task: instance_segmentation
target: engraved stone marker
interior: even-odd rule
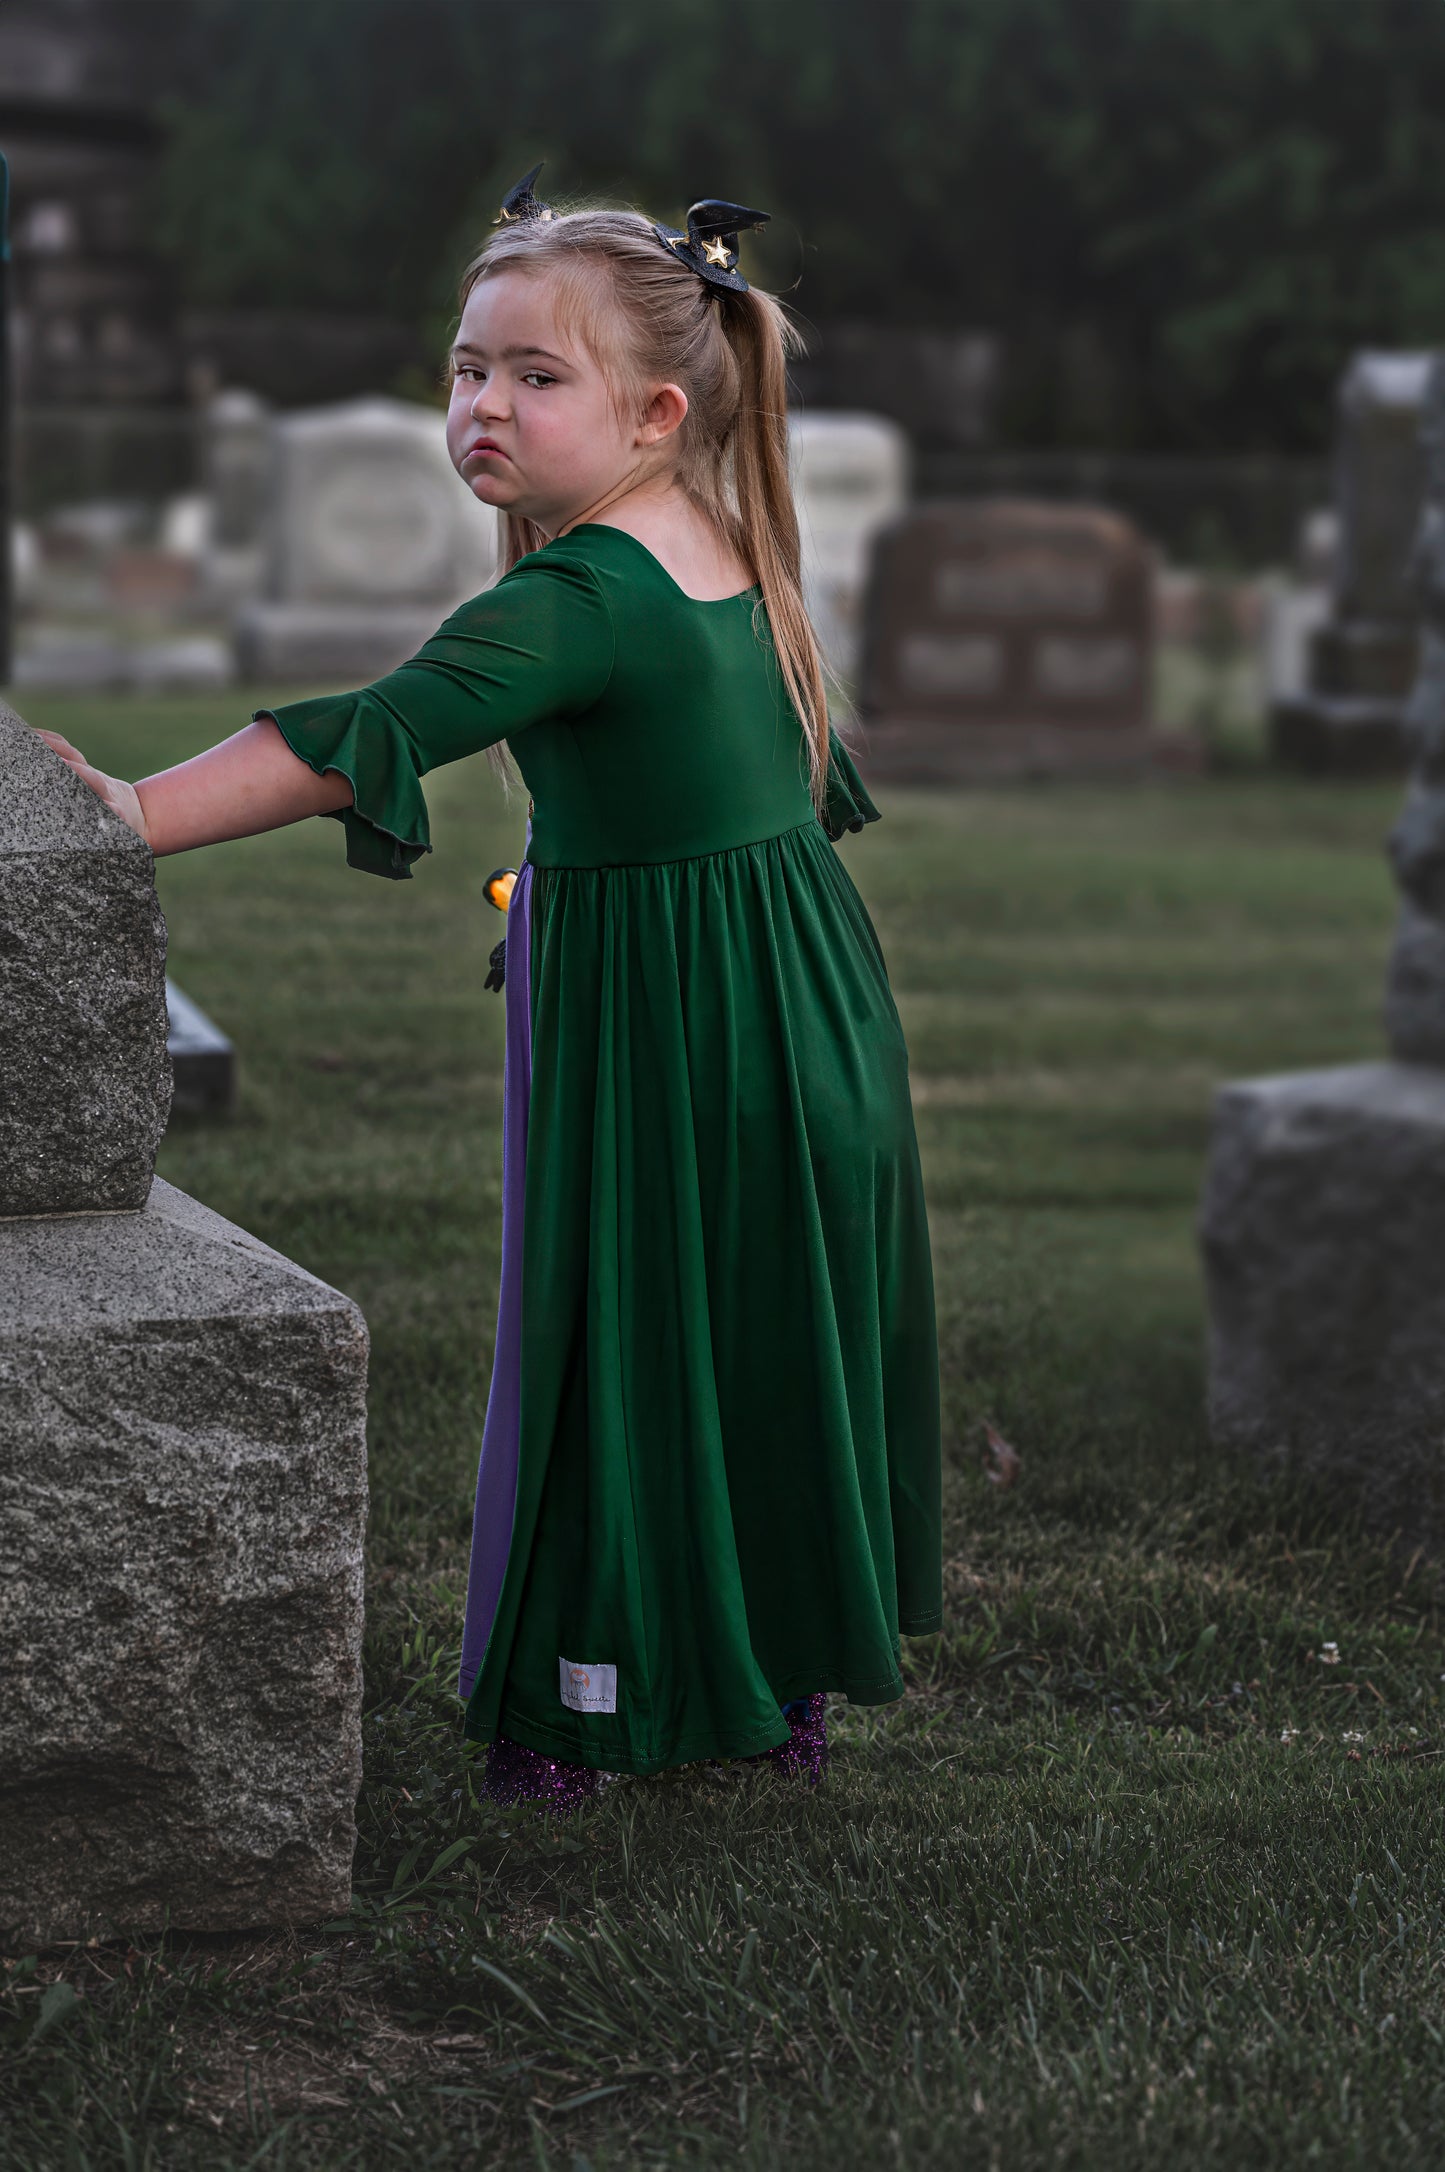
[[[1153,639],[1152,558],[1147,546],[1126,520],[1102,510],[999,500],[921,505],[877,539],[869,594],[860,705],[868,724],[866,762],[871,774],[924,781],[984,773],[1081,768],[1149,759]]]
[[[236,621],[237,660],[244,677],[273,681],[361,681],[380,675],[415,653],[452,608],[489,585],[496,573],[498,526],[496,514],[473,498],[450,464],[441,411],[388,399],[372,398],[286,416],[273,423],[263,598],[244,606]]]

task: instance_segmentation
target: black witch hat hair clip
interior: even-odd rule
[[[737,292],[748,292],[748,283],[737,269],[739,233],[768,224],[770,214],[716,198],[693,203],[688,212],[685,232],[656,222],[652,229],[660,241],[705,282]],[[492,225],[503,226],[535,220],[552,221],[557,215],[553,208],[535,198],[534,184],[544,162],[538,162],[504,197]]]
[[[539,161],[521,180],[516,183],[503,199],[492,225],[501,226],[537,219],[551,221],[557,216],[552,207],[538,201],[534,194],[533,185],[545,161]]]
[[[687,214],[687,227],[685,233],[656,222],[652,231],[675,255],[708,283],[737,292],[748,292],[748,283],[737,269],[739,232],[766,225],[771,215],[741,205],[708,198],[692,205]]]

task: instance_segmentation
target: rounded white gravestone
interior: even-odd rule
[[[394,597],[426,592],[444,595],[455,574],[457,524],[450,490],[444,493],[433,473],[417,473],[409,458],[380,450],[364,467],[344,468],[319,478],[309,510],[317,568],[334,588],[351,596]]]
[[[858,660],[862,607],[873,537],[905,509],[909,490],[909,453],[906,432],[884,417],[865,413],[828,411],[789,417],[790,464],[801,535],[805,601],[832,671],[846,681],[853,677]]]
[[[279,418],[273,428],[266,589],[272,600],[295,604],[428,604],[442,611],[487,586],[496,572],[498,529],[496,513],[473,498],[450,464],[440,410],[384,398],[368,398]]]

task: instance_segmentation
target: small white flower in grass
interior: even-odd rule
[[[1361,1730],[1349,1730],[1343,1732],[1341,1739],[1349,1743],[1359,1743],[1366,1740],[1366,1733]]]
[[[1337,1643],[1329,1641],[1323,1644],[1316,1656],[1321,1664],[1333,1666],[1341,1663],[1341,1657]]]
[[[1279,1739],[1283,1745],[1288,1746],[1292,1744],[1297,1737],[1299,1730],[1286,1725],[1281,1731]]]

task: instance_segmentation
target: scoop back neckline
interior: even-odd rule
[[[611,524],[593,521],[580,523],[564,536],[552,539],[556,542],[566,542],[585,532],[600,532],[622,537],[643,554],[680,599],[698,608],[711,609],[753,598],[761,594],[761,584],[756,581],[745,589],[720,598],[699,598],[689,595],[668,571],[656,554],[629,531]]]

